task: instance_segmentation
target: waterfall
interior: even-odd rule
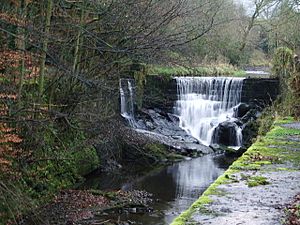
[[[134,80],[132,79],[120,79],[119,83],[121,102],[121,114],[128,122],[131,127],[136,128],[138,127],[138,125],[135,119],[134,110],[134,99],[135,101],[134,94],[135,96],[134,87]]]
[[[191,135],[200,141],[203,145],[209,145],[214,142],[213,137],[216,129],[222,122],[231,121],[234,115],[234,108],[241,102],[241,94],[243,82],[243,78],[219,77],[176,77],[178,93],[178,99],[175,108],[175,114],[179,115],[180,123],[180,127],[187,131]],[[242,130],[235,122],[232,126],[234,131],[234,137],[231,146],[241,146],[242,142]]]

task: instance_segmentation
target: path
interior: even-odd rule
[[[280,124],[278,122],[274,129],[270,132],[261,140],[256,142],[252,147],[248,149],[247,153],[231,166],[222,179],[217,180],[214,184],[218,187],[208,191],[209,194],[205,194],[185,213],[172,224],[183,224],[244,225],[276,225],[282,224],[286,217],[285,212],[286,207],[300,191],[300,123]],[[224,177],[231,178],[224,180]],[[255,187],[248,187],[252,184]]]

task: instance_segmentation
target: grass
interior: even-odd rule
[[[284,118],[282,119],[277,119],[274,123],[272,129],[263,137],[258,138],[256,142],[236,161],[230,166],[228,170],[215,181],[202,195],[199,199],[194,202],[190,208],[185,211],[174,220],[170,225],[185,225],[190,219],[194,212],[199,211],[205,211],[204,208],[213,202],[211,196],[224,194],[218,188],[220,185],[229,183],[236,182],[234,178],[236,173],[243,171],[259,170],[263,170],[266,165],[288,162],[297,167],[300,163],[300,153],[296,151],[290,151],[279,147],[289,145],[294,146],[300,149],[300,144],[284,139],[288,136],[300,136],[300,130],[286,128],[279,126],[285,123],[293,122],[292,118]],[[260,185],[265,185],[269,184],[266,177],[258,176],[249,176],[246,180],[248,187],[254,187]],[[291,171],[291,168],[280,167],[280,171]]]
[[[242,77],[246,75],[245,71],[239,70],[231,65],[227,64],[222,64],[218,65],[214,65],[204,66],[193,67],[173,66],[175,67],[161,66],[153,65],[149,67],[149,75],[161,75],[169,77],[172,76],[227,76]]]

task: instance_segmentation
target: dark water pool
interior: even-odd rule
[[[123,220],[131,221],[135,224],[150,225],[161,225],[170,224],[174,218],[189,207],[206,189],[215,179],[225,171],[232,162],[233,158],[228,158],[222,155],[208,155],[202,157],[186,161],[179,162],[151,173],[148,175],[129,181],[124,176],[100,174],[89,177],[84,185],[85,188],[91,188],[103,190],[134,190],[132,189],[144,190],[153,194],[155,201],[151,206],[154,210],[154,213],[144,214],[111,215],[109,216],[118,219],[119,217]]]

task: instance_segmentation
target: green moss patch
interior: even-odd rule
[[[254,187],[262,185],[267,185],[271,183],[268,180],[267,182],[267,178],[262,176],[252,176],[254,177],[250,177],[247,179],[247,183],[248,187]]]

